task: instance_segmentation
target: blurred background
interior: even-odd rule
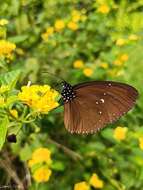
[[[87,81],[96,80],[111,80],[124,82],[133,86],[138,89],[140,95],[135,108],[115,123],[107,127],[96,134],[86,136],[69,134],[64,127],[63,118],[63,107],[60,107],[46,114],[38,116],[34,122],[25,123],[17,136],[17,142],[11,144],[6,142],[0,154],[0,189],[19,189],[42,190],[90,190],[94,189],[113,190],[143,190],[143,184],[143,86],[143,0],[137,0],[51,0],[6,0],[0,2],[0,73],[23,71],[17,83],[16,89],[19,89],[29,81],[33,84],[41,85],[46,84],[57,90],[57,86],[62,78],[71,84],[75,84]],[[14,117],[18,117],[18,112],[14,109],[11,113]],[[59,78],[54,77],[48,73],[43,74],[43,70],[52,73]]]

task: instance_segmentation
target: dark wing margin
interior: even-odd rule
[[[137,90],[133,87],[129,85],[123,83],[108,81],[92,81],[94,82],[89,82],[80,84],[73,87],[76,94],[76,98],[69,102],[64,105],[64,120],[66,129],[70,132],[73,133],[83,134],[94,133],[106,126],[106,125],[115,121],[130,110],[133,107],[138,96],[138,94]]]

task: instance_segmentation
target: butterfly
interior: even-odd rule
[[[89,134],[94,133],[105,127],[107,124],[111,124],[117,120],[131,109],[135,104],[136,100],[138,96],[138,91],[133,87],[127,84],[117,82],[109,81],[95,81],[87,82],[79,84],[73,86],[68,83],[65,80],[62,84],[62,90],[61,94],[64,106],[64,121],[65,127],[70,133],[85,134]]]

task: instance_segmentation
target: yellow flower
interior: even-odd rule
[[[59,19],[60,20],[56,20],[55,24],[54,27],[55,25],[55,30],[58,31],[60,31],[64,29],[65,27],[65,25],[64,21]]]
[[[76,183],[74,186],[74,190],[89,190],[89,185],[84,181],[82,182]]]
[[[9,21],[6,19],[0,19],[0,26],[2,26],[7,25]]]
[[[116,44],[117,46],[121,46],[125,45],[126,41],[124,40],[126,39],[120,38],[118,40],[117,38]]]
[[[128,40],[135,41],[139,39],[139,37],[137,35],[133,34],[131,34],[128,38],[130,39]]]
[[[44,166],[42,167],[41,167],[34,172],[33,177],[35,181],[39,183],[42,182],[47,182],[49,179],[51,175],[52,171],[46,167]]]
[[[84,62],[81,60],[77,60],[73,63],[73,67],[78,69],[79,67],[79,69],[84,67]]]
[[[32,157],[32,158],[38,161],[38,162],[42,162],[45,161],[47,163],[51,163],[51,151],[49,149],[45,148],[41,148],[43,147],[37,149],[33,152]]]
[[[72,21],[74,22],[78,22],[81,18],[81,13],[77,10],[73,10],[71,14],[72,14]]]
[[[18,118],[18,113],[16,109],[12,109],[11,108],[10,113],[13,117]]]
[[[11,54],[14,49],[15,51],[16,45],[15,44],[5,40],[0,40],[0,56],[7,56]]]
[[[101,63],[100,66],[101,67],[105,69],[108,69],[109,65],[108,67],[108,63]]]
[[[69,29],[74,30],[74,31],[78,29],[78,24],[76,22],[70,21],[67,25]]]
[[[139,140],[139,145],[140,149],[142,149],[143,151],[143,137],[140,137]]]
[[[54,28],[52,27],[48,27],[46,30],[46,32],[41,34],[42,39],[45,41],[47,41],[50,35],[51,36],[54,32]]]
[[[54,28],[53,27],[49,27],[46,29],[46,33],[49,35],[52,35],[54,32]]]
[[[123,62],[121,60],[117,59],[112,63],[117,66],[122,66],[123,64]]]
[[[102,5],[100,5],[99,9],[98,7],[98,12],[105,14],[109,13],[110,9],[108,5],[104,4]]]
[[[19,100],[20,100],[26,104],[30,107],[38,112],[45,113],[47,113],[51,110],[57,107],[59,104],[56,100],[56,99],[59,95],[59,93],[53,89],[49,88],[51,87],[47,85],[40,86],[42,85],[33,85],[29,86],[23,86],[22,88],[22,92],[19,92],[18,96]]]
[[[97,174],[95,173],[93,173],[89,181],[89,184],[94,187],[97,188],[103,188],[104,184],[102,180],[100,179],[99,178]]]
[[[29,167],[31,167],[36,164],[39,163],[46,162],[47,164],[51,164],[52,160],[51,159],[51,153],[49,149],[45,148],[41,148],[43,147],[37,149],[33,152],[32,157],[28,162]]]
[[[88,77],[90,77],[93,73],[93,69],[89,68],[85,68],[83,71],[84,75]]]
[[[124,62],[125,61],[127,61],[129,57],[128,54],[123,54],[120,56],[120,60]]]
[[[45,41],[47,41],[49,36],[49,34],[45,32],[46,33],[43,33],[41,34],[41,38]]]
[[[124,140],[126,137],[127,129],[128,128],[119,126],[115,128],[117,129],[114,130],[114,138],[118,140]]]

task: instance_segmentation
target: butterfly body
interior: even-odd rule
[[[134,105],[137,98],[138,94],[137,90],[133,87],[129,85],[122,83],[110,81],[90,81],[92,82],[87,82],[79,84],[72,86],[66,82],[63,82],[63,89],[61,94],[64,104],[64,120],[65,126],[68,131],[72,133],[85,134],[92,133],[96,132],[106,126],[106,125],[115,121],[130,110]]]
[[[68,102],[73,100],[76,96],[72,86],[68,83],[64,81],[65,82],[62,82],[63,89],[61,93],[63,101],[65,102],[63,103],[68,103]]]

